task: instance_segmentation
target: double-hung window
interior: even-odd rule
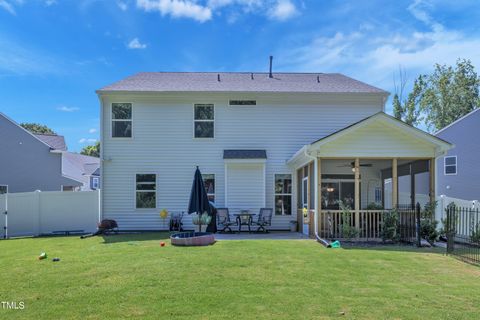
[[[0,185],[0,194],[3,194],[8,193],[8,186],[6,185]]]
[[[132,138],[132,103],[112,103],[112,138]]]
[[[156,174],[136,174],[136,209],[143,209],[156,208]]]
[[[457,156],[446,156],[444,159],[444,171],[445,175],[456,175],[457,173]]]
[[[214,104],[194,104],[194,138],[214,138]]]
[[[292,211],[292,174],[275,174],[275,193],[274,197],[275,205],[275,215],[291,215]]]
[[[215,175],[213,174],[202,174],[202,176],[207,195],[209,201],[214,202],[215,202]]]

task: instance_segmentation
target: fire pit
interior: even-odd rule
[[[171,244],[177,246],[206,246],[215,243],[215,239],[214,234],[206,232],[184,232],[180,233],[175,233],[170,236]]]

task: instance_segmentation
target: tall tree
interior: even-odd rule
[[[29,131],[32,133],[39,134],[56,134],[53,130],[45,125],[40,124],[36,123],[21,123],[20,126]]]
[[[399,67],[399,77],[398,84],[395,76],[394,81],[395,93],[392,101],[394,114],[395,118],[399,119],[412,126],[417,126],[422,119],[420,111],[419,102],[424,86],[424,82],[422,76],[415,80],[414,84],[413,89],[405,99],[404,94],[405,88],[407,81],[406,71],[401,67]]]
[[[100,157],[100,142],[96,142],[96,143],[97,144],[84,147],[81,151],[81,154],[94,157]]]
[[[479,93],[480,79],[476,72],[470,60],[458,59],[455,67],[436,64],[433,74],[423,76],[425,80],[425,85],[420,102],[421,111],[425,116],[425,122],[429,131],[436,131],[441,129],[480,106],[480,97]]]

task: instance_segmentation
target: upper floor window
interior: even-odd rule
[[[117,138],[132,138],[132,103],[112,103],[112,137]]]
[[[275,177],[275,192],[274,196],[275,208],[275,215],[291,215],[292,211],[292,178],[291,174],[275,174],[274,179]]]
[[[209,201],[214,202],[215,202],[215,175],[213,174],[202,174],[202,176],[207,195]]]
[[[457,156],[446,156],[444,159],[444,171],[445,175],[456,175],[457,173]]]
[[[156,208],[156,174],[136,174],[136,208],[139,209],[152,208]]]
[[[8,186],[6,185],[0,185],[0,194],[3,194],[8,193]]]
[[[194,104],[194,138],[214,138],[214,104]]]

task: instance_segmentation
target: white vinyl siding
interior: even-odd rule
[[[167,229],[156,210],[136,211],[131,177],[138,172],[156,172],[162,180],[157,186],[157,202],[160,209],[166,208],[169,212],[176,213],[186,212],[195,169],[199,166],[202,173],[215,174],[215,202],[218,207],[225,207],[225,191],[230,199],[231,193],[225,186],[225,162],[223,158],[223,149],[266,149],[268,158],[265,163],[265,207],[274,208],[274,174],[291,172],[286,162],[303,146],[344,127],[382,110],[382,102],[379,97],[368,99],[362,96],[355,97],[338,95],[333,98],[318,96],[287,95],[277,98],[273,95],[259,95],[255,97],[258,104],[254,107],[233,107],[228,105],[231,96],[227,94],[181,94],[135,95],[113,95],[103,97],[104,124],[103,129],[103,168],[102,183],[103,217],[117,220],[122,230]],[[112,102],[133,101],[134,139],[121,139],[111,138],[111,127],[109,123]],[[192,139],[193,105],[199,101],[211,101],[215,106],[215,139]],[[292,216],[274,216],[272,222],[272,229],[288,229]],[[193,229],[190,215],[184,214],[184,229]],[[295,192],[292,201],[296,203]],[[234,99],[242,99],[236,95]]]

